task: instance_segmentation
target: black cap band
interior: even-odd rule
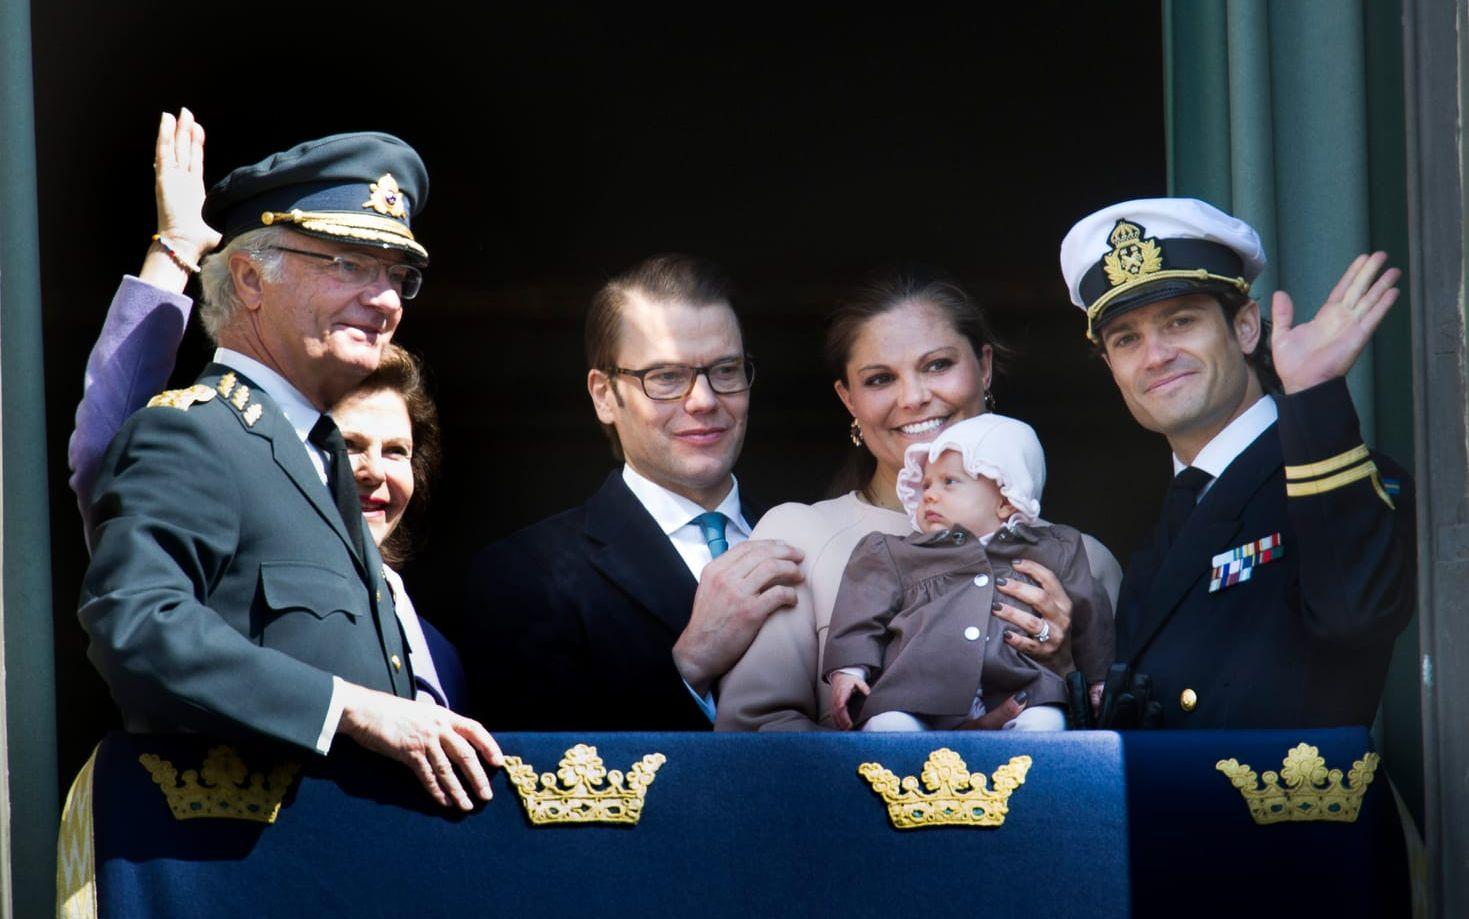
[[[1234,278],[1243,276],[1243,261],[1233,248],[1212,241],[1194,238],[1155,239],[1162,252],[1162,270],[1202,270],[1210,274]],[[1115,286],[1108,279],[1103,259],[1099,259],[1085,274],[1079,283],[1079,292],[1085,304],[1092,305]],[[1125,284],[1144,284],[1149,276],[1140,273],[1135,280]],[[1119,304],[1129,300],[1128,295],[1122,295],[1111,303]]]

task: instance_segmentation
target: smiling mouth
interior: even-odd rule
[[[952,416],[947,415],[899,426],[895,430],[906,436],[915,437],[933,433],[941,429]]]
[[[698,444],[706,444],[718,441],[725,433],[727,429],[718,428],[714,429],[699,429],[677,432],[674,436],[682,440]]]
[[[362,325],[344,322],[336,324],[339,329],[351,332],[357,332],[367,339],[372,340],[385,333],[385,329],[379,327]]]
[[[1194,371],[1183,372],[1171,374],[1153,382],[1146,387],[1144,391],[1145,394],[1166,388],[1177,382],[1193,375]]]
[[[385,502],[363,499],[359,503],[363,514],[382,513],[386,512],[388,504]]]

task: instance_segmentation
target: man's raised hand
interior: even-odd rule
[[[1287,394],[1298,392],[1347,373],[1398,296],[1396,285],[1402,273],[1396,268],[1383,269],[1387,260],[1387,253],[1379,251],[1370,255],[1359,255],[1347,269],[1315,316],[1308,322],[1293,327],[1294,306],[1291,297],[1285,291],[1276,291],[1272,301],[1272,362]]]

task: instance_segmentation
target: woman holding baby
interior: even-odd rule
[[[797,604],[771,615],[743,658],[722,681],[716,728],[723,730],[806,730],[845,726],[834,721],[823,653],[832,616],[852,553],[869,533],[906,536],[915,532],[914,516],[899,497],[898,486],[910,446],[933,443],[949,427],[994,409],[991,385],[997,357],[1005,355],[984,315],[955,282],[924,271],[903,271],[869,280],[835,310],[828,324],[825,354],[840,400],[852,418],[850,435],[858,452],[840,484],[847,493],[812,505],[784,504],[765,514],[751,537],[778,539],[802,549],[804,582],[797,587]],[[1009,626],[999,633],[1013,655],[1042,664],[1058,676],[1073,670],[1071,643],[1073,600],[1054,571],[1035,561],[1015,557],[1011,578],[996,577],[986,587],[994,596],[989,613]],[[962,720],[951,717],[970,712],[920,713],[973,728],[997,729],[1015,721],[1030,702],[1023,690]],[[1115,597],[1122,571],[1113,557],[1096,539],[1081,537],[1088,572],[1108,598]],[[900,629],[904,610],[897,610],[889,626]]]

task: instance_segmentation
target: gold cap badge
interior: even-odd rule
[[[370,208],[383,215],[405,220],[408,214],[401,191],[395,178],[389,173],[385,173],[376,182],[369,184],[370,198],[362,204],[362,208]]]
[[[1109,237],[1112,248],[1103,258],[1104,268],[1109,282],[1113,287],[1162,270],[1162,252],[1155,239],[1144,237],[1145,229],[1124,219],[1118,221]]]

